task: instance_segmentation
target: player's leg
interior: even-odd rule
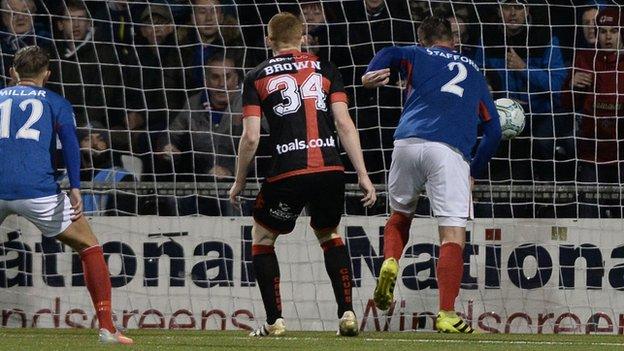
[[[254,222],[252,230],[252,260],[255,277],[260,291],[266,314],[266,323],[258,329],[253,331],[250,335],[255,336],[281,335],[285,332],[285,328],[282,313],[282,309],[280,291],[280,272],[277,257],[275,253],[274,244],[278,234]]]
[[[423,162],[428,170],[429,175],[426,187],[432,210],[438,220],[439,232],[441,243],[436,273],[438,284],[440,310],[436,319],[436,327],[440,332],[461,333],[471,333],[475,331],[455,313],[455,301],[459,294],[463,272],[463,250],[465,239],[465,229],[472,212],[469,166],[460,153],[443,144],[435,143],[430,143],[423,155]]]
[[[126,337],[117,331],[112,321],[111,302],[111,287],[109,271],[103,256],[102,250],[86,219],[82,217],[75,221],[70,221],[71,211],[69,197],[62,193],[54,196],[25,200],[18,200],[13,203],[15,212],[23,216],[37,226],[44,236],[56,238],[79,253],[82,261],[85,283],[91,296],[100,327],[100,341],[104,343],[114,343],[133,344],[132,339]]]
[[[396,210],[392,210],[390,217],[388,219],[384,228],[384,258],[386,259],[393,258],[398,263],[401,257],[405,247],[409,239],[409,232],[411,225],[413,214]]]
[[[439,233],[441,243],[438,262],[436,269],[436,274],[438,282],[439,300],[439,312],[436,321],[436,327],[440,332],[463,333],[474,333],[473,328],[461,319],[455,312],[455,303],[460,291],[461,282],[464,270],[463,250],[465,241],[465,227],[466,219],[457,217],[439,217]]]
[[[352,298],[352,277],[350,257],[346,247],[341,237],[337,232],[336,227],[329,229],[323,229],[314,231],[324,252],[324,259],[326,270],[331,282],[338,308],[337,316],[339,317],[338,334],[344,336],[355,336],[359,333],[357,317],[353,311]]]
[[[343,213],[345,188],[344,181],[344,174],[340,172],[319,173],[307,179],[310,181],[309,190],[306,194],[309,200],[308,207],[311,218],[311,225],[323,251],[326,270],[331,282],[337,304],[338,330],[338,335],[349,336],[354,336],[358,334],[358,321],[353,311],[352,300],[352,277],[350,257],[346,247],[337,229]]]
[[[253,210],[254,224],[252,230],[252,259],[254,272],[261,294],[267,318],[266,323],[259,328],[250,333],[250,336],[278,336],[285,333],[285,325],[282,315],[280,288],[280,269],[274,247],[275,240],[279,234],[292,232],[296,219],[302,208],[303,203],[297,193],[298,189],[296,176],[274,183],[264,183],[256,199]]]
[[[424,180],[422,169],[418,167],[422,152],[422,142],[407,143],[409,141],[402,141],[395,144],[389,177],[388,190],[392,212],[384,228],[384,255],[385,259],[382,265],[373,296],[377,307],[383,310],[388,309],[393,300],[394,289],[399,270],[399,260],[409,239],[409,231],[419,196],[423,186]]]

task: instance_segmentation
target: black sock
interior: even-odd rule
[[[277,258],[272,246],[258,245],[253,245],[267,248],[261,253],[255,254],[252,259],[254,272],[261,294],[267,317],[267,324],[274,324],[276,319],[282,318],[282,311],[280,291],[280,273]]]
[[[338,308],[338,318],[341,318],[345,311],[353,311],[352,300],[352,278],[350,260],[346,247],[342,242],[339,238],[323,244],[325,265],[326,269],[331,281]]]

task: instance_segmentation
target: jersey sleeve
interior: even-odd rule
[[[329,63],[328,77],[326,78],[330,81],[329,92],[329,99],[331,103],[341,102],[348,103],[348,98],[345,90],[343,81],[342,76],[340,72],[333,63]]]
[[[479,117],[482,122],[488,122],[494,119],[498,119],[499,116],[492,98],[491,97],[489,91],[485,90],[479,102]]]
[[[384,48],[375,54],[368,66],[366,72],[378,70],[388,68],[402,68],[403,62],[406,61],[412,62],[414,58],[414,50],[410,47],[401,47],[393,46]]]
[[[56,130],[62,146],[62,152],[66,167],[71,188],[80,188],[80,150],[77,138],[73,109],[70,103],[65,100],[59,100],[59,108],[56,114]]]
[[[486,168],[488,163],[495,153],[501,138],[501,130],[499,116],[490,93],[484,81],[483,83],[481,97],[479,103],[478,113],[483,126],[483,136],[480,142],[474,157],[470,165],[471,176],[475,178],[479,177],[483,173]]]
[[[260,97],[255,84],[255,81],[253,72],[249,72],[246,76],[244,80],[243,87],[243,118],[251,116],[261,116],[261,102]]]
[[[400,74],[404,79],[411,80],[414,64],[417,60],[417,50],[414,50],[414,46],[400,47],[393,46],[384,48],[377,53],[369,64],[367,68],[366,72],[384,69],[387,68],[399,70]]]
[[[59,102],[59,106],[58,110],[56,114],[56,124],[59,126],[66,125],[70,125],[75,128],[76,124],[75,117],[72,105],[67,100],[61,99]]]

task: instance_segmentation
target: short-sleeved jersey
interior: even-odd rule
[[[408,46],[386,48],[380,52],[368,67],[369,71],[390,67],[399,68],[407,83],[407,97],[399,124],[394,135],[396,140],[413,137],[445,143],[459,150],[467,161],[471,159],[471,152],[477,140],[478,126],[481,122],[485,122],[495,119],[497,123],[499,117],[485,80],[477,66],[471,59],[445,47],[434,47]]]
[[[7,200],[38,198],[57,194],[61,191],[55,179],[56,172],[55,157],[57,146],[57,135],[56,131],[61,125],[68,124],[74,125],[74,118],[71,104],[64,98],[47,89],[31,86],[14,86],[0,90],[0,164],[2,165],[0,173],[0,199]]]
[[[332,63],[321,61],[314,55],[297,51],[288,51],[265,61],[247,74],[243,88],[243,118],[263,115],[267,118],[270,130],[269,140],[272,152],[271,164],[267,178],[268,182],[296,175],[330,171],[343,171],[343,167],[337,147],[333,117],[331,113],[331,104],[337,102],[347,102],[341,75]]]

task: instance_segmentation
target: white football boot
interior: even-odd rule
[[[259,328],[251,332],[248,336],[255,337],[278,336],[283,335],[286,331],[285,323],[283,318],[278,318],[273,324],[269,324],[265,323]]]
[[[100,343],[105,344],[119,344],[130,345],[134,343],[132,339],[124,336],[118,329],[114,334],[103,328],[99,330],[99,339]]]
[[[340,319],[339,322],[339,327],[337,335],[342,336],[357,336],[359,332],[358,321],[353,311],[346,311]]]

